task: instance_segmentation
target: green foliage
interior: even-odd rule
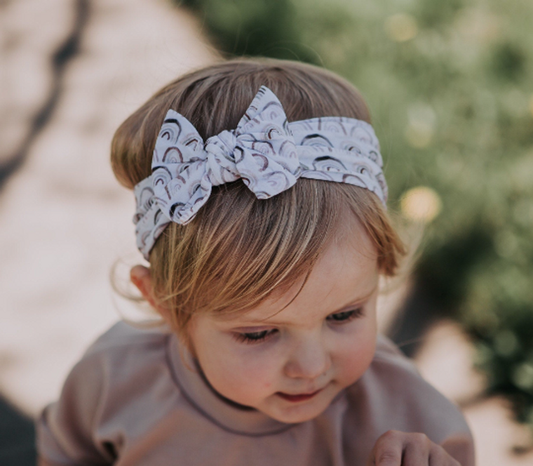
[[[520,0],[278,0],[186,0],[186,4],[197,11],[218,46],[230,55],[261,55],[302,60],[320,64],[348,78],[362,90],[374,115],[374,126],[382,145],[393,206],[409,188],[425,184],[437,192],[443,205],[441,213],[428,228],[425,251],[417,274],[443,308],[449,308],[476,340],[479,347],[478,367],[489,375],[489,392],[503,394],[512,401],[517,419],[533,427],[533,236],[533,37],[533,3]]]
[[[478,354],[476,366],[488,375],[488,393],[503,394],[510,400],[518,421],[533,426],[533,340],[531,336],[531,328],[533,328],[533,314],[530,307],[523,308],[507,309],[507,314],[504,321],[500,322],[498,329],[493,326],[476,328],[474,334],[478,339]]]
[[[290,0],[221,0],[175,0],[174,3],[187,7],[196,13],[205,25],[208,34],[219,49],[229,55],[242,56],[267,56],[276,58],[298,60],[314,63],[317,57],[298,40],[299,36],[299,31],[295,17],[296,10]]]

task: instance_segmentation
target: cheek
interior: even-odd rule
[[[256,405],[260,399],[272,394],[276,389],[280,372],[276,351],[272,352],[270,348],[263,346],[245,345],[235,341],[232,337],[214,328],[204,321],[198,318],[195,326],[190,326],[189,335],[192,349],[206,377],[215,390],[227,398],[245,405]]]
[[[231,357],[235,370],[234,374],[236,375],[235,379],[239,379],[238,383],[242,383],[251,386],[265,386],[270,387],[275,381],[280,371],[276,359],[270,352],[260,348],[244,348],[239,348],[231,353]]]
[[[374,356],[376,343],[376,334],[371,329],[354,337],[346,339],[337,349],[335,357],[335,362],[337,377],[340,384],[344,387],[352,384],[360,378],[370,365]]]
[[[255,348],[238,348],[232,344],[224,351],[221,347],[199,353],[199,361],[206,376],[215,389],[228,398],[243,404],[248,404],[254,399],[261,396],[275,387],[279,371],[275,360]]]

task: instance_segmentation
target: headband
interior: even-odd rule
[[[153,154],[151,175],[135,186],[136,210],[133,220],[136,225],[137,246],[147,260],[154,243],[170,222],[186,224],[192,220],[200,208],[207,202],[213,187],[241,179],[259,200],[270,198],[292,187],[299,177],[352,184],[374,192],[386,208],[387,188],[382,169],[383,164],[378,141],[371,125],[358,119],[339,117],[320,117],[289,123],[279,99],[266,87],[262,85],[235,130],[226,130],[204,141],[190,121],[174,110],[168,111],[158,136]]]

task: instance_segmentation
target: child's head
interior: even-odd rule
[[[369,190],[348,183],[299,178],[294,186],[268,199],[260,199],[240,180],[214,187],[210,196],[191,221],[184,225],[171,222],[159,237],[150,252],[150,274],[135,272],[132,277],[143,293],[165,317],[194,351],[209,381],[218,392],[236,402],[256,408],[279,420],[296,422],[316,416],[344,386],[355,381],[370,364],[375,342],[375,309],[378,274],[393,276],[405,249],[391,225],[380,199]],[[369,122],[368,110],[359,92],[348,82],[320,68],[295,62],[274,60],[235,60],[214,65],[188,74],[166,86],[123,123],[116,133],[112,145],[112,166],[119,181],[130,189],[151,175],[152,154],[165,115],[169,109],[176,110],[192,123],[204,141],[222,131],[235,129],[260,87],[267,86],[279,98],[289,122],[329,116],[353,118]],[[312,400],[287,401],[279,392],[294,394],[308,393],[323,388]],[[356,319],[357,309],[363,309],[363,318]]]

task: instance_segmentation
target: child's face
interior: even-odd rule
[[[245,314],[230,318],[201,315],[195,317],[190,327],[191,344],[206,377],[214,389],[223,396],[237,403],[254,408],[279,421],[290,423],[302,422],[314,418],[324,411],[339,392],[359,379],[369,366],[374,354],[376,339],[376,308],[378,277],[377,256],[370,239],[360,228],[351,232],[351,237],[336,241],[329,245],[313,269],[306,284],[295,300],[283,310],[279,312],[295,295],[302,282],[297,283],[289,292],[268,300]]]

